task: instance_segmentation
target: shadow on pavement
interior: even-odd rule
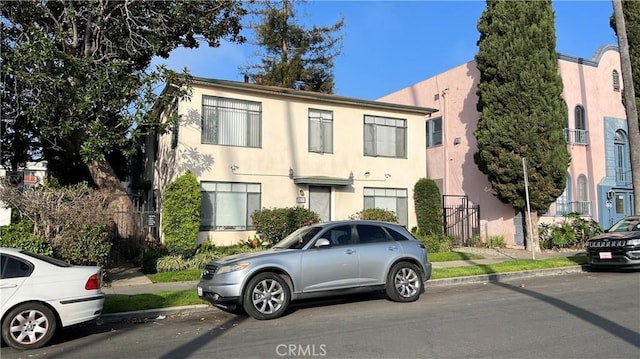
[[[599,315],[591,312],[559,299],[517,286],[500,282],[494,282],[493,284],[531,297],[554,306],[601,329],[606,331],[636,347],[640,348],[640,334]]]

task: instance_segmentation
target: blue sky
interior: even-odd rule
[[[439,1],[433,0],[411,1],[379,1],[363,0],[355,1],[313,0],[301,5],[296,12],[303,17],[299,21],[324,26],[332,25],[343,16],[346,24],[343,30],[342,54],[335,59],[335,93],[344,96],[373,100],[428,78],[473,59],[477,51],[478,32],[476,27],[478,19],[486,6],[485,1]],[[563,54],[591,59],[599,47],[608,44],[618,44],[615,34],[609,25],[609,18],[613,11],[611,0],[553,0],[556,19],[557,51]],[[218,48],[209,48],[205,46],[195,50],[177,49],[164,61],[168,67],[177,70],[187,67],[193,76],[228,80],[243,81],[239,68],[258,61],[254,57],[255,49],[249,44],[241,45],[226,43]],[[252,34],[246,29],[243,34],[249,38]]]

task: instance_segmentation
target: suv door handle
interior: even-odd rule
[[[388,250],[393,251],[397,250],[399,248],[396,246],[390,246],[389,245]]]
[[[353,249],[347,249],[346,248],[345,253],[350,255],[351,254],[355,253],[355,250]]]

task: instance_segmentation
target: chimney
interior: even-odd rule
[[[263,84],[263,75],[260,75],[259,74],[258,79],[257,83],[261,85]]]
[[[249,76],[245,74],[244,77],[244,83],[248,83],[249,81]]]

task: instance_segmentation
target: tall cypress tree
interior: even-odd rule
[[[501,202],[510,204],[525,215],[527,208],[523,158],[527,158],[530,203],[533,233],[527,233],[527,248],[532,244],[530,238],[537,238],[538,212],[545,212],[549,207],[564,191],[570,158],[563,132],[568,116],[562,97],[563,84],[559,74],[553,11],[550,0],[535,1],[519,0],[487,0],[487,6],[478,23],[480,38],[478,42],[479,50],[475,58],[480,75],[480,79],[477,92],[479,119],[475,134],[478,146],[474,159],[479,169],[488,176],[494,194]]]

